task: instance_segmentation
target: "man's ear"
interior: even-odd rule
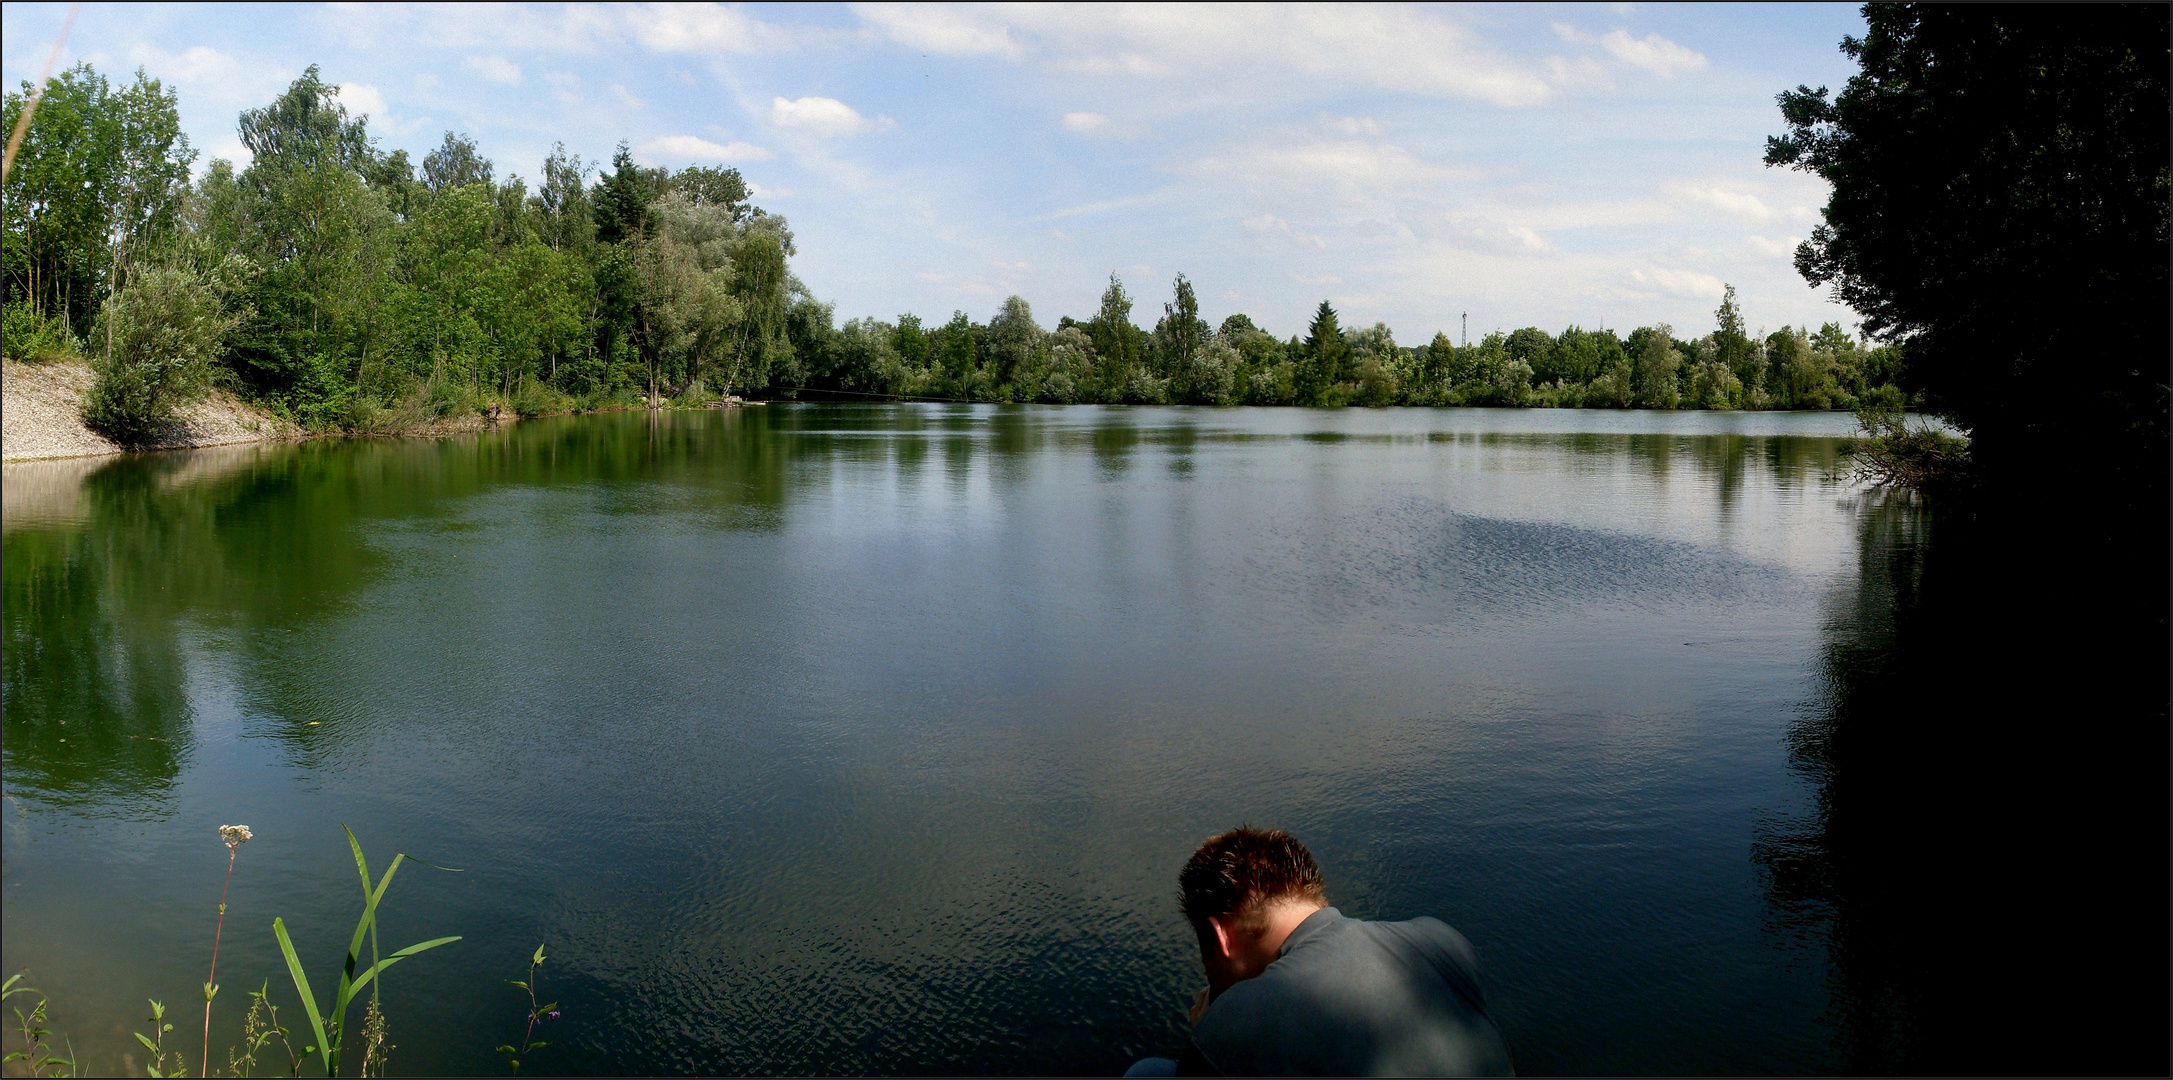
[[[1234,956],[1235,940],[1234,919],[1224,916],[1209,916],[1208,921],[1214,932],[1219,955],[1227,959]]]

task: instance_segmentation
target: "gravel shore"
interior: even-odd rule
[[[80,361],[43,364],[0,363],[0,460],[14,461],[109,455],[125,449],[86,427],[81,419],[80,398],[95,379],[90,367]],[[299,429],[219,391],[186,412],[181,423],[170,425],[150,444],[139,449],[181,449],[301,438]]]

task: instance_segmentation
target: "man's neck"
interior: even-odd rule
[[[1260,939],[1260,947],[1269,954],[1279,956],[1281,950],[1291,933],[1310,916],[1328,905],[1322,900],[1307,898],[1287,898],[1270,904],[1265,913],[1265,926]]]

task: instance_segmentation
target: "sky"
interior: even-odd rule
[[[1025,296],[1042,325],[1093,314],[1113,272],[1137,300],[1134,321],[1151,327],[1182,271],[1211,322],[1238,311],[1279,335],[1299,334],[1323,298],[1353,327],[1385,322],[1403,345],[1499,329],[1673,325],[1681,338],[1709,332],[1724,284],[1733,284],[1752,329],[1857,319],[1793,272],[1791,250],[1816,223],[1828,189],[1817,177],[1762,166],[1764,139],[1782,129],[1774,94],[1799,84],[1841,86],[1853,67],[1836,45],[1864,24],[1849,5],[1174,6],[716,5],[142,5],[85,3],[61,55],[121,78],[139,67],[177,91],[184,129],[203,157],[248,162],[235,125],[315,62],[387,150],[406,149],[417,162],[451,130],[472,136],[499,171],[534,178],[553,144],[604,163],[622,141],[647,165],[732,165],[798,238],[793,270],[838,316],[990,317],[1009,294]],[[5,3],[0,75],[11,88],[37,76],[69,5]]]

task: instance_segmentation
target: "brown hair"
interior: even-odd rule
[[[1287,832],[1242,826],[1207,838],[1192,855],[1180,873],[1180,897],[1183,913],[1203,939],[1210,934],[1209,917],[1234,915],[1247,922],[1268,903],[1291,896],[1326,901],[1322,874],[1306,847]]]

